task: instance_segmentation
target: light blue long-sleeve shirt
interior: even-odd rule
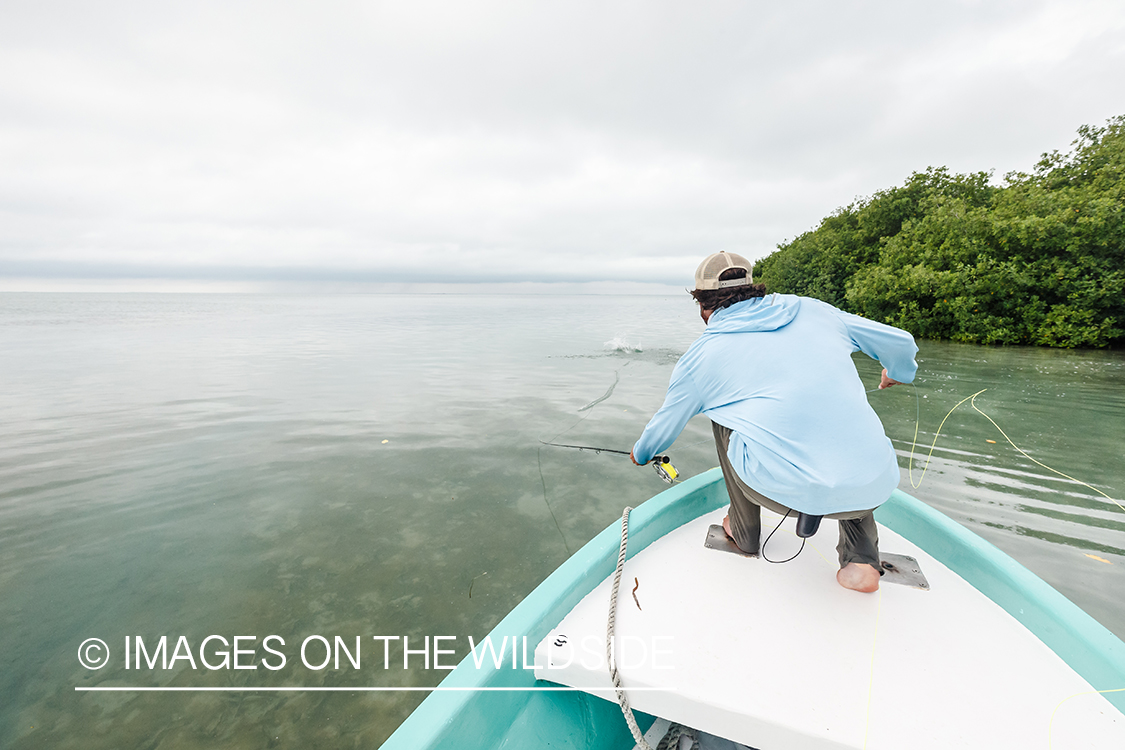
[[[670,447],[691,417],[701,413],[732,431],[728,453],[732,466],[749,487],[794,510],[816,515],[873,508],[885,501],[900,481],[895,451],[869,401],[850,355],[859,350],[879,361],[895,381],[910,383],[916,371],[914,338],[905,331],[844,312],[812,298],[775,294],[738,303],[713,313],[702,336],[695,341],[675,366],[664,404],[649,422],[632,452],[641,464]]]

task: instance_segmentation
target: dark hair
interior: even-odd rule
[[[752,283],[745,285],[709,290],[692,290],[690,293],[703,310],[719,310],[748,299],[764,297],[766,293],[766,286],[761,283]],[[718,279],[722,281],[746,277],[746,269],[738,268],[723,270]]]

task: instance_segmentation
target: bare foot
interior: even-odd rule
[[[847,589],[867,593],[878,591],[880,578],[879,571],[869,564],[851,562],[839,570],[836,577],[839,584]]]
[[[729,516],[724,516],[722,524],[724,531],[735,547],[746,554],[750,554],[755,557],[758,557],[758,553],[748,553],[738,544],[733,535],[730,525]]]

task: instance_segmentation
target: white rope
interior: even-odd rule
[[[672,721],[665,735],[658,744],[657,750],[679,750],[681,744],[680,737],[688,737],[690,741],[690,750],[700,750],[700,742],[697,730],[681,725]]]
[[[617,601],[620,581],[626,556],[628,535],[628,518],[632,507],[625,507],[622,517],[622,534],[619,554],[613,581],[607,625],[606,651],[607,661],[618,702],[639,750],[653,750],[646,741],[635,719],[627,697],[622,687],[614,656],[613,642]]]

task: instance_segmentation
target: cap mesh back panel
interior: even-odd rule
[[[716,255],[707,265],[703,271],[702,278],[708,280],[717,279],[721,272],[727,269],[730,265],[727,256],[723,255]]]

